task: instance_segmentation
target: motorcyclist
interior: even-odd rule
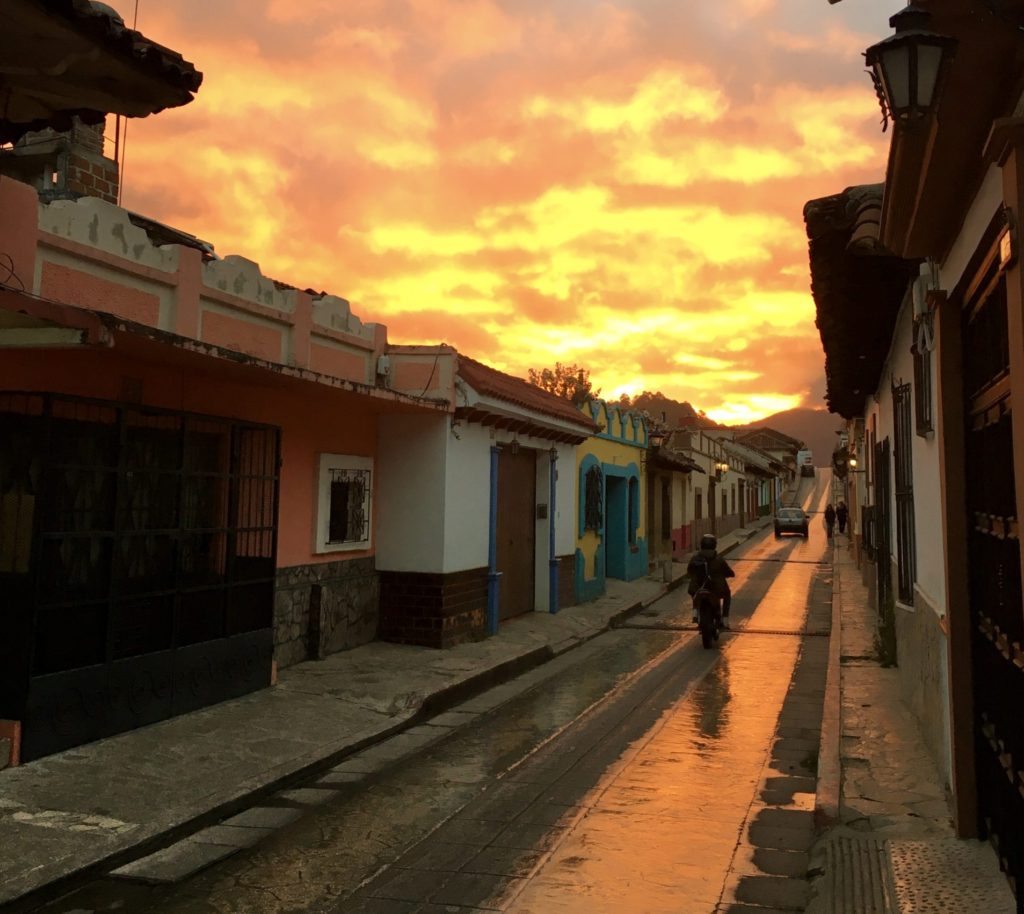
[[[707,580],[710,584],[710,589],[721,600],[722,610],[722,627],[728,629],[731,604],[731,592],[727,579],[736,575],[727,562],[717,551],[717,538],[712,534],[706,534],[701,538],[699,551],[690,559],[687,568],[687,574],[689,578],[688,592],[693,598],[693,622],[697,623],[697,610],[696,595]]]

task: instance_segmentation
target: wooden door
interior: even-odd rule
[[[531,450],[522,450],[513,455],[508,448],[503,448],[499,457],[498,480],[497,543],[497,570],[502,573],[500,583],[499,616],[502,620],[533,610],[535,601],[535,547],[536,453]]]

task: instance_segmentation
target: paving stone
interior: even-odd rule
[[[748,841],[753,846],[785,850],[808,851],[814,842],[814,835],[811,829],[797,829],[779,828],[755,824],[751,825],[748,831]]]
[[[379,879],[370,884],[366,889],[367,894],[377,898],[411,902],[426,902],[435,894],[453,874],[445,871],[407,869],[390,869]]]
[[[454,844],[436,841],[432,835],[431,838],[422,841],[399,858],[396,865],[403,868],[453,872],[458,871],[479,852],[480,846],[471,844]]]
[[[551,826],[555,827],[564,824],[579,812],[581,807],[573,805],[567,805],[551,803],[533,803],[522,812],[517,821],[527,824],[534,824]]]
[[[191,840],[201,843],[221,845],[239,848],[245,848],[253,846],[265,837],[273,834],[273,830],[268,828],[242,827],[221,824],[209,827],[191,836]]]
[[[178,882],[229,856],[237,851],[239,847],[195,842],[190,839],[186,839],[153,854],[111,871],[111,877],[135,880],[158,884]]]
[[[462,871],[467,873],[486,874],[522,877],[529,875],[543,855],[540,851],[528,851],[518,848],[492,846],[484,849],[461,867]]]
[[[496,846],[526,849],[533,849],[544,850],[550,847],[560,839],[559,829],[537,824],[516,822],[506,828],[490,842]]]
[[[496,877],[491,874],[483,874],[462,872],[453,875],[430,899],[431,903],[437,905],[459,905],[497,910],[499,900],[523,885],[526,880],[505,876]]]
[[[299,819],[303,813],[299,810],[280,807],[253,807],[224,821],[222,825],[264,829],[275,829],[283,827]]]
[[[464,706],[459,709],[446,712],[435,716],[429,719],[426,723],[432,726],[450,728],[459,727],[468,723],[472,723],[479,719],[480,715],[478,712],[466,710]]]
[[[481,847],[490,843],[505,826],[503,822],[465,819],[456,818],[449,821],[440,827],[434,834],[434,839],[448,843],[476,845]]]
[[[360,782],[366,779],[367,775],[361,772],[329,772],[313,784],[315,787],[338,790]]]
[[[726,897],[741,903],[779,908],[792,911],[803,911],[810,898],[810,886],[806,879],[764,875],[749,875],[731,878],[726,886]]]
[[[338,790],[320,787],[318,788],[301,788],[283,791],[275,795],[275,798],[305,806],[316,806],[334,799],[338,798]]]
[[[421,909],[417,902],[408,902],[395,899],[376,898],[362,893],[357,899],[344,905],[345,914],[411,914],[418,913]]]

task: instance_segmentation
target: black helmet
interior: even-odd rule
[[[700,543],[700,549],[704,550],[717,551],[717,537],[712,534],[706,534],[702,536]]]

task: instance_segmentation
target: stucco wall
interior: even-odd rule
[[[1003,203],[1003,181],[1001,169],[993,164],[988,167],[981,185],[969,209],[960,232],[948,255],[939,268],[940,288],[950,291],[955,288],[975,251],[983,233],[990,223],[996,212]]]
[[[322,452],[376,457],[376,417],[363,397],[270,376],[265,372],[180,354],[168,347],[157,347],[167,361],[155,362],[117,348],[65,350],[57,360],[45,351],[7,351],[0,361],[0,389],[41,390],[119,401],[125,379],[139,382],[143,404],[276,425],[282,429],[278,553],[278,567],[285,567],[371,556],[374,550],[316,555],[313,549],[318,454]],[[372,528],[380,530],[376,514]]]
[[[927,744],[936,764],[949,778],[947,665],[946,642],[941,623],[946,611],[946,598],[940,469],[940,432],[927,439],[914,433],[915,425],[913,418],[911,439],[914,501],[916,580],[913,606],[898,605],[895,612],[896,643],[901,687],[905,698],[919,720]],[[865,426],[870,429],[872,416],[876,417],[878,443],[889,437],[891,449],[895,448],[892,383],[915,383],[912,351],[913,335],[912,306],[908,298],[898,317],[891,346],[876,395],[877,402],[870,401]],[[891,450],[890,466],[891,520],[889,538],[892,555],[892,582],[894,594],[897,590],[896,563],[897,542],[895,501],[895,453]],[[932,354],[932,391],[936,392],[935,368],[938,359]],[[872,494],[872,502],[877,502],[877,494]]]
[[[307,368],[358,383],[374,383],[377,357],[387,349],[386,327],[364,322],[351,313],[347,300],[328,295],[318,296],[276,283],[248,259],[234,255],[204,262],[199,250],[187,246],[153,244],[144,230],[133,224],[125,210],[96,197],[40,203],[32,187],[7,179],[0,188],[0,249],[12,255],[14,269],[28,292],[79,307],[111,313],[122,318],[284,365]]]
[[[445,509],[443,571],[447,573],[488,566],[490,475],[490,450],[492,442],[488,428],[476,423],[461,423],[458,429],[458,438],[451,434],[447,435],[444,474],[435,484],[439,486],[445,499]]]
[[[597,596],[603,589],[600,583],[605,574],[597,566],[599,548],[603,557],[607,556],[604,532],[585,531],[580,533],[580,516],[585,492],[581,472],[586,466],[599,465],[606,486],[608,471],[618,469],[635,473],[638,480],[638,503],[639,523],[635,532],[637,547],[636,557],[630,556],[628,578],[632,578],[647,573],[647,541],[648,537],[647,514],[648,507],[646,475],[643,462],[645,449],[631,442],[644,439],[627,413],[625,424],[626,441],[594,436],[576,447],[575,495],[576,509],[574,524],[576,535],[575,545],[581,565],[579,571],[578,591],[581,599]],[[623,427],[621,413],[612,409],[610,416],[612,428],[617,435]],[[602,408],[596,420],[605,428],[609,423]],[[603,525],[608,523],[606,505],[602,505]]]
[[[381,417],[378,424],[378,487],[377,568],[388,571],[413,571],[439,573],[445,570],[446,523],[445,512],[445,465],[450,419],[447,415],[427,416],[398,414]]]

